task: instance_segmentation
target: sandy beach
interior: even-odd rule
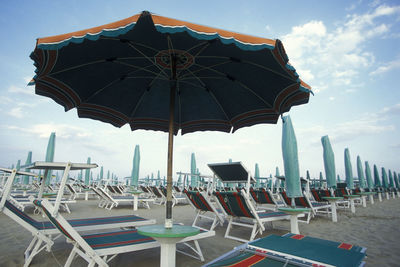
[[[367,248],[367,257],[365,261],[368,266],[399,266],[400,258],[399,248],[400,233],[398,229],[400,224],[400,199],[392,199],[370,205],[365,208],[358,206],[354,215],[350,211],[340,210],[338,214],[338,223],[331,222],[330,218],[320,216],[313,218],[308,225],[303,223],[299,225],[301,234],[337,241],[349,243]],[[32,238],[31,234],[5,215],[0,212],[0,234],[1,238],[0,247],[0,266],[23,266],[23,253]],[[67,218],[94,217],[112,215],[135,214],[143,217],[156,219],[158,223],[162,223],[165,212],[164,206],[152,205],[150,210],[142,208],[134,212],[131,205],[122,205],[110,211],[97,207],[98,200],[80,201],[70,206],[72,213],[61,213]],[[200,266],[241,244],[242,243],[224,238],[225,227],[216,226],[216,236],[200,240],[200,244],[205,258],[204,263],[184,255],[177,253],[177,266]],[[160,248],[155,248],[136,252],[121,254],[110,262],[110,266],[159,266]],[[71,249],[71,244],[67,244],[64,238],[59,238],[55,242],[51,253],[42,252],[34,258],[31,267],[44,266],[48,267],[63,266]],[[193,222],[194,210],[188,205],[178,205],[173,208],[173,216],[175,221],[189,225]],[[289,222],[276,222],[273,229],[268,229],[262,236],[266,236],[273,233],[281,235],[286,233],[289,228]],[[79,257],[73,261],[73,266],[87,266],[86,262]],[[44,220],[40,216],[34,215],[32,210],[28,209],[28,213],[37,220]],[[248,231],[235,233],[246,238],[250,235]]]

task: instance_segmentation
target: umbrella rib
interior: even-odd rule
[[[140,104],[143,100],[145,95],[148,90],[144,90],[144,91],[140,98],[131,112],[130,116],[132,119],[135,114]],[[156,75],[152,81],[151,81],[147,87],[147,88],[151,88],[152,84],[156,81],[159,76],[160,76],[161,72],[159,72],[157,76]]]
[[[209,66],[203,66],[199,64],[196,63],[192,65],[198,66],[201,68],[195,71],[190,71],[189,74],[186,74],[182,76],[180,77],[183,78],[188,75],[192,74],[192,75],[197,72],[204,70],[210,70],[216,73],[221,75],[222,77],[226,77],[226,74],[218,71],[212,68],[214,67],[226,64],[231,62],[232,61],[228,61],[219,63]]]
[[[152,73],[153,74],[158,76],[160,75],[155,72],[147,69],[149,67],[155,66],[154,65],[154,64],[146,66],[147,67],[141,67],[127,63],[119,61],[115,61],[115,62],[120,64],[123,65],[135,68],[137,69],[134,71],[142,70],[146,72]],[[168,78],[166,75],[165,78]]]
[[[131,48],[135,49],[138,53],[142,54],[145,58],[155,66],[162,72],[165,74],[165,77],[169,77],[168,76],[162,68],[156,64],[155,65],[151,58],[146,55],[141,51],[137,48],[135,46],[130,40],[128,43],[128,44]]]
[[[196,87],[207,90],[211,95],[217,104],[220,108],[222,112],[226,118],[227,122],[228,120],[230,124],[232,127],[232,124],[229,118],[229,117],[225,111],[221,104],[213,93],[212,93],[210,88],[206,87],[206,85],[200,80],[199,80],[203,86],[200,86],[196,84],[186,81],[180,81],[182,82],[190,85],[194,87]]]

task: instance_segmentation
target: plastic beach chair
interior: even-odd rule
[[[243,242],[252,241],[258,233],[262,234],[265,229],[264,223],[281,220],[289,220],[291,215],[288,215],[283,212],[271,211],[267,211],[257,212],[244,191],[239,192],[213,192],[218,201],[221,207],[227,215],[229,222],[225,234],[225,238],[229,238]],[[230,235],[233,226],[238,226],[245,227],[253,229],[252,230],[249,240],[244,239]],[[236,219],[242,219],[244,218],[249,219],[249,223],[241,220],[240,222],[234,221]]]
[[[281,201],[276,200],[275,198],[269,189],[266,190],[263,188],[254,189],[253,187],[250,187],[250,194],[254,200],[260,207],[264,207],[269,206],[274,210],[275,210],[279,207],[285,206],[285,204]]]
[[[34,237],[25,252],[25,262],[24,266],[28,266],[34,257],[44,249],[50,251],[51,247],[53,244],[53,240],[59,233],[55,226],[48,221],[40,222],[35,220],[27,214],[19,209],[10,202],[6,200],[1,210],[5,214],[20,225],[25,229],[31,232]],[[97,230],[121,227],[133,227],[152,224],[156,222],[154,219],[147,219],[133,215],[128,215],[124,216],[117,216],[79,219],[68,220],[71,226],[75,228],[78,231],[86,231]]]
[[[43,209],[43,212],[56,227],[74,246],[64,266],[70,266],[76,255],[80,256],[88,262],[88,266],[93,266],[96,264],[100,266],[108,266],[108,262],[115,258],[118,254],[136,251],[151,248],[159,247],[159,243],[152,238],[138,234],[136,229],[115,231],[104,233],[94,233],[83,235],[79,234],[60,214],[53,216],[54,212],[53,206],[45,200],[33,200],[34,204]],[[182,239],[179,243],[187,243],[190,241],[194,241],[196,247],[192,250],[199,249],[199,251],[195,251],[196,255],[185,253],[187,255],[204,260],[200,247],[197,241],[202,238],[209,237],[215,235],[215,231],[203,231],[198,235],[189,237]]]
[[[208,263],[203,267],[230,266],[328,266],[341,266],[345,267],[362,266],[366,263],[362,262],[366,255],[366,248],[353,245],[300,235],[289,234],[282,236],[272,235],[244,244]]]
[[[184,193],[186,194],[189,204],[194,208],[196,212],[196,216],[193,222],[192,226],[197,227],[201,229],[208,230],[214,230],[214,229],[218,223],[222,226],[224,222],[224,215],[220,209],[217,209],[211,201],[209,201],[205,192],[191,191],[185,190]],[[202,219],[206,219],[212,221],[212,223],[209,229],[204,228],[199,226],[197,222]],[[205,215],[209,213],[213,215]]]

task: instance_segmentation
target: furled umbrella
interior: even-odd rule
[[[140,156],[139,145],[136,145],[135,147],[133,161],[133,165],[131,175],[131,186],[133,186],[137,187],[138,186],[139,176],[140,160]]]
[[[368,161],[365,161],[365,174],[367,182],[368,187],[370,190],[373,189],[374,185],[374,183],[372,179],[371,171]]]
[[[382,187],[386,189],[389,188],[388,177],[386,171],[384,167],[381,168],[382,176]]]
[[[400,186],[397,174],[396,172],[393,172],[393,176],[396,188],[399,189],[400,187],[398,186]]]
[[[350,149],[346,148],[344,153],[345,169],[345,176],[346,180],[347,188],[352,189],[354,189],[354,182],[353,177],[352,166],[350,158],[349,150]]]
[[[52,162],[54,161],[55,149],[55,145],[56,133],[54,132],[52,132],[49,138],[49,139],[46,151],[45,162]],[[46,181],[46,185],[49,185],[51,181],[52,171],[50,170],[48,170],[47,175],[48,176],[44,177],[44,181]]]
[[[335,164],[334,153],[328,136],[324,136],[321,138],[321,142],[323,147],[323,157],[325,173],[328,188],[336,189],[336,184],[337,186],[336,179],[336,173]],[[308,170],[307,173],[308,175]]]
[[[27,166],[31,164],[32,162],[32,151],[29,151],[28,154],[25,164],[25,166]],[[30,178],[28,175],[24,175],[23,178],[23,184],[25,184],[25,185],[29,184]],[[29,172],[29,169],[26,169],[23,171],[28,172]]]
[[[85,172],[85,177],[84,181],[85,185],[89,185],[90,177],[90,169],[86,169]],[[92,158],[88,157],[87,162],[87,164],[90,164],[91,163],[91,159]]]
[[[259,188],[261,184],[259,171],[259,167],[257,163],[255,165],[255,172],[254,177],[256,180],[256,188]]]
[[[377,166],[374,163],[374,181],[375,187],[381,187],[381,183],[378,170]]]
[[[389,188],[394,188],[394,184],[393,177],[391,170],[388,170],[389,185]]]
[[[364,188],[363,189],[367,187],[366,183],[363,169],[362,164],[360,157],[361,156],[357,156],[357,171],[359,182],[359,184],[360,188]]]
[[[98,27],[71,33],[38,39],[35,49],[31,55],[37,69],[33,82],[37,94],[50,97],[64,107],[66,111],[76,107],[79,117],[90,118],[103,121],[119,127],[129,122],[131,129],[158,130],[168,132],[167,184],[166,227],[172,228],[172,189],[173,137],[181,129],[181,134],[207,130],[233,132],[240,128],[261,123],[276,123],[281,114],[290,110],[292,106],[308,103],[311,88],[300,80],[295,70],[288,62],[288,58],[280,41],[250,36],[199,25],[143,12],[126,19]]]
[[[323,183],[324,181],[322,172],[320,172],[319,175],[319,182],[321,189],[323,187]]]
[[[191,155],[191,163],[190,167],[191,173],[191,180],[190,184],[192,187],[196,187],[197,186],[197,182],[198,178],[196,175],[197,170],[196,166],[196,162],[195,155],[193,152]]]
[[[284,166],[285,176],[285,185],[286,193],[288,197],[293,199],[297,197],[302,197],[301,184],[300,180],[299,167],[297,146],[297,142],[290,116],[283,116],[282,145],[282,149]]]

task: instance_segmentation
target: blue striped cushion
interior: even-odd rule
[[[105,233],[95,234],[86,235],[82,236],[89,245],[94,249],[100,249],[120,247],[125,246],[137,244],[142,244],[152,242],[157,242],[150,237],[144,236],[137,233],[137,230],[127,230],[125,231],[109,232]]]

